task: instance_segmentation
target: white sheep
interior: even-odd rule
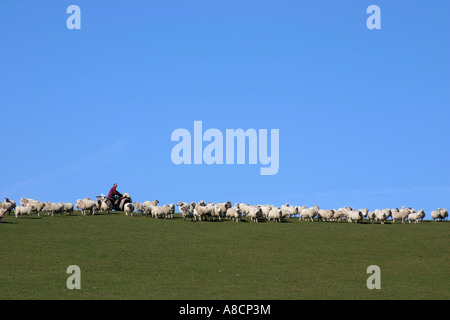
[[[179,207],[181,215],[185,220],[185,221],[190,218],[193,219],[194,217],[194,210],[190,205],[186,203],[186,205],[184,204],[179,205]]]
[[[409,209],[408,209],[404,207],[403,208],[399,210],[398,208],[391,209],[392,219],[392,220],[394,224],[396,220],[401,220],[403,224],[406,218],[407,220],[407,218],[410,213]]]
[[[250,220],[254,222],[258,222],[258,219],[260,219],[264,216],[262,216],[262,211],[260,206],[251,206],[248,210],[248,212],[247,217],[251,219]]]
[[[339,222],[344,218],[344,214],[338,209],[339,210],[334,210],[333,219],[331,220]]]
[[[143,214],[147,217],[152,217],[152,209],[156,206],[152,206],[142,205]]]
[[[74,208],[74,204],[72,203],[62,203],[63,205],[63,212],[66,213],[73,213]]]
[[[227,209],[226,208],[224,212],[223,206],[216,205],[213,206],[213,208],[212,215],[211,215],[213,222],[217,217],[221,222],[221,218],[224,214],[225,215]]]
[[[379,209],[374,210],[376,211],[369,211],[367,216],[369,220],[372,224],[376,221],[377,217],[377,213],[382,211]]]
[[[311,222],[313,222],[314,217],[316,217],[318,215],[319,211],[319,206],[317,205],[314,207],[306,208],[302,209],[299,213],[299,221],[301,220],[305,220],[310,219]]]
[[[206,220],[206,218],[211,217],[214,213],[214,205],[210,204],[211,203],[207,204],[203,201],[200,201],[196,206],[194,210],[194,216],[196,220]]]
[[[425,217],[425,213],[423,209],[421,209],[416,212],[411,212],[408,216],[408,220],[410,224],[413,220],[416,224],[417,223]]]
[[[301,210],[306,209],[306,205],[302,205],[304,206],[299,207],[301,206],[296,206],[296,211],[298,215],[301,211]]]
[[[143,204],[143,205],[148,206],[158,206],[156,205],[160,202],[157,200],[153,200],[155,201],[145,201]]]
[[[377,209],[376,211],[375,209],[375,218],[378,222],[379,220],[381,224],[384,224],[386,220],[387,220],[390,215],[390,209],[385,209],[381,210]]]
[[[64,205],[61,203],[54,203],[46,202],[44,208],[44,209],[47,213],[51,213],[51,214],[53,217],[55,213],[60,213],[60,214],[64,212]]]
[[[440,213],[441,220],[446,220],[448,217],[448,210],[443,208],[438,208],[438,210]]]
[[[24,207],[26,206],[29,201],[33,202],[37,202],[39,201],[30,198],[26,198],[22,197],[20,201],[20,205]]]
[[[320,209],[318,212],[318,216],[320,220],[325,221],[332,221],[334,216],[335,211],[333,210],[326,210]]]
[[[5,208],[0,208],[0,223],[1,223],[5,213],[7,212],[7,209]]]
[[[81,210],[82,214],[85,215],[87,214],[85,213],[92,213],[92,215],[94,215],[96,210],[96,201],[94,201],[89,198],[84,198],[86,199],[78,199],[76,202],[76,208]]]
[[[30,200],[31,201],[26,201],[25,207],[28,206],[33,206],[33,208],[32,213],[36,212],[38,216],[40,216],[40,212],[44,209],[45,204],[46,203],[33,200],[32,201]]]
[[[446,209],[438,208],[438,210],[435,210],[430,213],[431,216],[434,221],[439,220],[441,221],[446,219],[448,216],[448,210]]]
[[[283,212],[280,208],[276,207],[273,207],[269,212],[267,220],[270,221],[272,220],[276,222],[281,222],[281,220],[283,216]]]
[[[124,206],[124,211],[127,216],[128,214],[129,212],[131,216],[133,216],[134,206],[132,203],[126,203]]]
[[[289,216],[289,211],[290,205],[291,204],[287,203],[278,208],[281,210],[281,215],[283,219],[288,216]]]
[[[15,207],[16,207],[16,202],[14,200],[10,200],[7,198],[5,198],[3,203],[0,203],[0,209],[3,208],[5,209],[5,213],[6,213],[10,214]]]
[[[261,205],[259,206],[261,210],[261,214],[264,219],[268,219],[268,217],[270,210],[274,207],[271,205]]]
[[[368,212],[368,208],[364,208],[366,209],[353,210],[349,210],[347,213],[347,218],[348,222],[353,222],[357,223],[359,222],[363,223],[364,217],[367,216]]]
[[[152,206],[151,210],[152,214],[152,218],[153,217],[157,219],[161,217],[162,218],[166,218],[170,217],[171,208],[169,205],[165,205],[163,206]]]
[[[230,219],[236,222],[242,221],[241,220],[242,212],[240,209],[240,205],[236,204],[234,207],[228,208],[226,214],[226,218]]]
[[[138,202],[134,202],[133,205],[137,213],[138,212],[143,213],[143,204],[142,204]]]
[[[101,201],[100,211],[102,211],[108,214],[112,211],[113,207],[113,204],[111,200],[105,197]]]
[[[15,209],[15,216],[17,219],[19,215],[29,215],[33,212],[31,211],[35,208],[31,205],[29,206],[24,207],[22,206],[17,206]]]

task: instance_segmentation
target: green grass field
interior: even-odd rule
[[[450,223],[426,221],[418,224],[355,224],[351,223],[301,222],[293,218],[284,223],[266,222],[259,223],[222,221],[186,222],[177,215],[173,220],[154,219],[138,216],[130,217],[120,213],[105,215],[85,216],[75,213],[70,216],[13,217],[7,215],[0,226],[0,299],[226,299],[271,299],[436,299],[450,299],[449,246]],[[69,290],[66,286],[67,275],[66,270],[69,265],[78,265],[81,270],[81,290]],[[369,290],[365,283],[369,276],[366,272],[368,265],[378,265],[381,269],[381,290]]]

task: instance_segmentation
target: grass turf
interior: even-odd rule
[[[293,218],[283,223],[268,222],[254,223],[247,220],[239,223],[229,221],[215,222],[186,222],[177,215],[172,220],[156,219],[115,213],[108,215],[82,216],[77,212],[69,216],[14,217],[6,216],[0,226],[0,299],[260,299],[434,299],[449,300],[449,223],[427,221],[417,224],[371,224],[304,222]],[[69,290],[66,286],[67,275],[66,270],[69,265],[78,265],[81,270],[81,290]],[[368,265],[378,265],[381,269],[381,290],[369,290],[366,285]]]

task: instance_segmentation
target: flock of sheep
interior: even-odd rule
[[[425,218],[424,209],[417,210],[410,208],[377,209],[371,212],[367,208],[356,210],[350,207],[345,207],[334,210],[323,210],[318,207],[294,206],[286,204],[279,207],[271,205],[252,205],[243,203],[232,205],[231,201],[214,204],[201,201],[197,203],[177,202],[181,216],[186,220],[220,220],[224,218],[239,222],[243,216],[254,222],[263,220],[280,222],[287,218],[297,217],[301,220],[312,221],[346,221],[352,223],[362,223],[366,218],[372,223],[378,222],[383,224],[391,218],[392,223],[400,220],[403,224],[406,220],[417,223]],[[5,213],[11,214],[14,210],[15,216],[37,214],[44,212],[48,215],[63,214],[71,214],[74,210],[74,203],[59,203],[43,202],[32,199],[21,198],[20,206],[16,206],[16,202],[5,197],[4,203],[0,203],[0,223]],[[120,206],[127,215],[132,215],[136,212],[148,217],[169,219],[173,218],[176,206],[172,204],[159,206],[159,200],[129,203],[121,203]],[[109,213],[113,210],[113,203],[106,197],[101,197],[94,201],[89,198],[76,200],[75,209],[80,210],[83,215],[89,214],[93,215],[100,212]],[[430,214],[433,220],[446,220],[448,216],[448,209],[439,208]]]

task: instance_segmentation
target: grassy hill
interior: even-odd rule
[[[369,224],[306,222],[293,218],[283,223],[268,222],[256,223],[245,220],[239,223],[228,221],[186,222],[177,215],[172,220],[155,219],[138,216],[125,216],[122,212],[106,215],[83,216],[76,212],[70,216],[13,217],[8,215],[0,225],[0,299],[272,299],[450,299],[449,246],[450,223],[426,221],[418,224]],[[66,286],[67,275],[66,270],[69,265],[78,265],[81,270],[81,290],[69,290]],[[369,276],[366,272],[368,265],[378,265],[381,269],[381,290],[369,290],[365,283]]]

